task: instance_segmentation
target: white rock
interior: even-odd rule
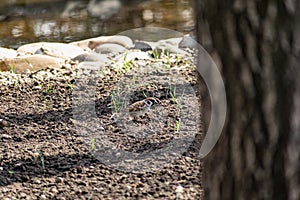
[[[27,71],[27,70],[34,71],[47,68],[60,68],[63,62],[63,59],[53,57],[45,55],[29,55],[25,56],[7,59],[0,61],[0,70],[3,71],[13,71],[16,73],[23,73]]]
[[[152,60],[153,58],[146,52],[127,52],[129,53],[124,53],[118,56],[117,56],[115,60],[118,62],[124,62],[124,61],[128,62],[134,60]]]
[[[100,45],[95,48],[95,52],[105,54],[111,54],[115,55],[123,52],[127,50],[126,48],[118,44],[110,43],[107,43]]]
[[[87,53],[81,54],[73,58],[72,60],[75,61],[84,62],[82,61],[91,62],[98,62],[98,61],[103,63],[103,62],[108,64],[112,62],[111,61],[106,55],[100,54],[94,52],[91,52]]]
[[[101,44],[110,43],[118,44],[128,49],[129,48],[133,47],[133,43],[130,37],[120,35],[116,35],[114,36],[102,36],[88,39],[74,42],[70,43],[70,44],[78,46],[82,48],[83,49],[94,49]]]
[[[0,47],[0,60],[2,59],[9,58],[13,58],[17,56],[17,51],[16,51],[12,49],[4,48]]]
[[[177,185],[175,192],[178,193],[183,193],[184,189],[183,187],[179,185],[178,187]]]
[[[78,64],[78,68],[82,70],[90,70],[97,71],[101,69],[101,68],[105,66],[105,63],[97,62],[82,62]]]
[[[25,54],[40,54],[47,55],[55,57],[64,58],[73,58],[79,55],[84,53],[84,50],[81,48],[73,45],[62,43],[43,42],[39,42],[37,43],[33,43],[20,46],[17,50],[17,52]]]

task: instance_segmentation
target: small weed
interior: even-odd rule
[[[125,71],[125,72],[129,72],[133,67],[133,64],[131,60],[129,61],[124,61],[123,66],[123,67]]]
[[[178,133],[179,131],[180,125],[180,121],[178,120],[176,120],[175,124],[174,133]]]
[[[94,152],[95,148],[95,138],[92,138],[91,141],[91,148]]]
[[[26,63],[32,68],[33,68],[33,66],[28,59],[25,59]]]
[[[9,170],[7,171],[9,175],[13,175],[14,173],[14,171]]]
[[[44,169],[45,169],[44,157],[45,156],[41,155],[40,158],[43,170]]]
[[[171,83],[171,79],[169,76],[169,80],[168,83],[169,81],[168,86],[169,84],[168,89],[168,94],[171,98],[174,103],[178,105],[179,105],[179,102],[177,98],[176,87],[175,85],[173,89],[172,88]]]
[[[43,94],[46,95],[48,94],[53,93],[53,88],[52,90],[50,84],[48,84],[47,87],[47,89],[43,91]]]
[[[38,157],[39,158],[41,162],[43,170],[44,168],[45,170],[45,164],[44,153],[44,149],[45,145],[44,143],[40,149],[39,149],[37,157],[35,159],[36,161]]]
[[[122,62],[123,66],[120,70],[120,66],[118,72],[119,74],[120,72],[119,71],[123,72],[121,71],[125,70],[125,72],[126,72],[130,71],[133,67],[133,65],[132,60],[127,61],[126,59],[127,57],[127,53],[126,53],[123,59],[123,64]]]
[[[118,87],[116,90],[112,92],[111,96],[112,102],[111,109],[112,107],[115,112],[119,112],[122,109],[123,105],[120,95],[120,92]]]
[[[68,88],[72,90],[74,87],[74,85],[68,82],[67,83]]]
[[[169,95],[171,96],[172,102],[173,102],[178,105],[179,105],[179,102],[177,98],[176,87],[173,88],[173,90],[170,86],[169,91]]]
[[[153,195],[149,194],[148,193],[148,198],[149,196],[152,200],[156,199],[155,198]]]
[[[159,53],[157,49],[154,49],[153,52],[153,56],[155,60],[159,59]]]
[[[15,73],[15,65],[13,64],[11,65],[10,66],[10,71],[11,73]]]
[[[167,57],[166,65],[167,70],[168,69],[172,68],[171,67],[170,54],[168,50],[166,50],[166,59]]]
[[[143,90],[142,92],[145,98],[149,97],[148,96]]]

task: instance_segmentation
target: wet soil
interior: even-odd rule
[[[84,126],[80,120],[86,120],[89,116],[74,114],[74,107],[79,107],[74,99],[74,91],[81,86],[73,73],[60,74],[43,80],[32,79],[29,83],[17,83],[0,87],[0,117],[8,121],[8,126],[0,128],[0,199],[160,199],[202,199],[203,193],[202,186],[201,163],[197,156],[197,152],[199,145],[197,138],[201,132],[201,123],[197,121],[198,136],[192,135],[192,143],[166,165],[155,164],[155,159],[149,162],[149,170],[138,170],[139,163],[127,163],[127,166],[135,165],[132,170],[121,165],[102,160],[110,150],[104,151],[95,141],[102,139],[95,136],[82,134],[79,127]],[[155,96],[161,100],[161,105],[156,105],[147,113],[134,118],[122,117],[117,118],[118,110],[115,103],[116,90],[129,85],[124,83],[128,80],[141,81],[147,82],[147,79],[131,74],[127,76],[107,68],[108,73],[102,75],[93,81],[96,91],[91,102],[95,109],[95,117],[97,121],[97,127],[102,134],[113,146],[126,152],[137,153],[152,152],[156,150],[163,149],[183,130],[187,130],[188,126],[183,123],[181,109],[193,105],[200,108],[200,101],[195,101],[195,97],[199,100],[199,94],[183,99],[180,108],[174,94],[179,95],[181,90],[171,93],[170,84],[159,83],[139,85],[131,88],[129,98],[124,94],[126,105],[143,99],[147,96]],[[198,78],[196,72],[190,69],[178,70],[185,82],[197,91]],[[137,127],[151,131],[141,131],[147,135],[140,136]],[[165,112],[164,117],[161,121],[156,115]],[[147,158],[141,164],[147,169]],[[189,117],[195,114],[200,116],[200,113],[188,113]],[[184,122],[194,122],[193,117]],[[117,97],[123,96],[120,92]],[[156,80],[164,80],[160,78]]]

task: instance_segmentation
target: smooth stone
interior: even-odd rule
[[[110,64],[111,62],[111,60],[106,57],[108,56],[101,54],[99,54],[94,52],[90,52],[88,53],[84,53],[77,56],[71,59],[74,61],[85,62],[83,61],[88,62],[98,62],[98,61],[103,63]]]
[[[19,57],[8,59],[7,59],[0,61],[0,70],[3,71],[8,71],[12,70],[16,73],[24,73],[30,71],[32,72],[47,68],[61,68],[62,64],[65,63],[63,59],[53,57],[45,55],[29,55],[25,56]]]
[[[107,43],[100,45],[95,48],[95,52],[97,53],[108,54],[112,53],[113,54],[118,54],[123,52],[127,50],[126,48],[118,44],[110,43]]]
[[[62,43],[42,42],[37,42],[39,43],[35,43],[23,45],[18,48],[17,51],[18,52],[25,54],[39,54],[51,56],[61,58],[72,58],[84,53],[84,50],[81,48],[73,45]]]
[[[171,53],[186,55],[188,54],[187,52],[183,50],[178,48],[179,44],[181,41],[183,37],[178,37],[180,38],[172,38],[156,41],[158,42],[154,42],[142,41],[145,43],[149,45],[150,45],[153,50],[156,50],[160,53],[167,50],[168,51]]]
[[[152,59],[150,60],[154,59],[146,52],[128,52],[128,53],[120,55],[121,56],[116,57],[116,59],[114,60],[120,61],[124,61],[128,62],[134,60],[147,60]]]
[[[176,46],[171,45],[166,43],[162,44],[159,44],[154,48],[160,52],[162,51],[166,52],[167,51],[171,53],[183,55],[187,55],[189,53],[185,51],[181,49],[180,49]]]
[[[120,35],[117,35],[113,36],[102,36],[79,41],[73,42],[69,44],[75,45],[83,49],[94,49],[98,46],[105,43],[113,43],[118,44],[128,49],[132,47],[133,47],[133,43],[131,39],[129,37]]]
[[[135,49],[139,49],[139,50],[147,52],[146,51],[152,50],[152,47],[148,44],[146,42],[140,41],[136,41],[133,48]]]
[[[189,36],[184,36],[178,45],[179,48],[187,48],[192,49],[197,48],[198,44],[196,40],[195,40]]]
[[[174,46],[178,47],[178,46],[181,41],[183,37],[180,37],[176,38],[172,38],[160,40],[157,42],[158,44],[163,45],[165,44]]]
[[[96,62],[82,62],[78,64],[78,68],[82,70],[91,70],[95,71],[100,70],[100,68],[104,67],[105,65],[104,63]]]
[[[17,51],[16,51],[12,49],[4,48],[0,47],[0,60],[3,59],[9,58],[13,58],[17,56]]]

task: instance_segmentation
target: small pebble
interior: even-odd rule
[[[54,187],[50,189],[50,192],[55,194],[58,193],[58,190]]]
[[[47,200],[46,195],[42,194],[40,197],[41,200],[46,200],[46,198]]]
[[[152,47],[148,44],[144,42],[140,41],[139,41],[135,42],[134,50],[135,49],[140,49],[142,51],[147,51],[152,50]]]
[[[184,189],[182,186],[177,186],[175,192],[178,193],[182,193]]]
[[[11,139],[13,137],[7,134],[1,134],[1,138],[7,139]]]
[[[0,119],[0,125],[1,127],[5,127],[8,126],[8,122],[6,120]]]
[[[63,183],[64,181],[65,180],[61,177],[58,177],[55,179],[56,183]]]
[[[24,198],[25,196],[26,198],[27,194],[23,192],[22,193],[21,191],[20,196]]]

